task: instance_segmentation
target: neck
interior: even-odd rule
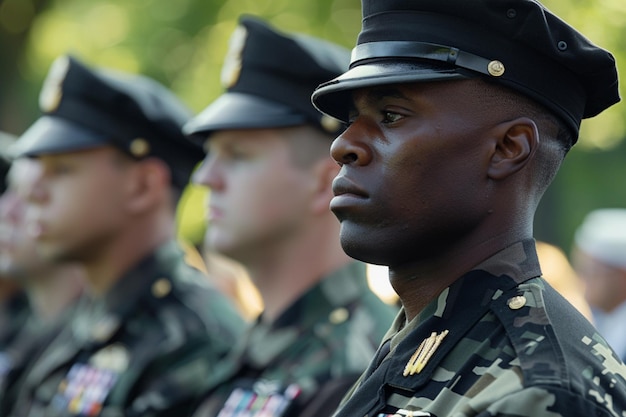
[[[169,221],[153,222],[139,222],[132,227],[127,227],[122,235],[98,252],[98,254],[84,264],[87,272],[88,290],[91,296],[98,298],[107,293],[123,275],[129,271],[139,262],[167,241],[173,239],[175,235],[173,218]]]
[[[476,243],[459,245],[452,247],[426,259],[421,259],[415,262],[396,266],[390,266],[389,273],[391,284],[399,296],[406,313],[407,322],[414,318],[446,288],[483,261],[510,245],[526,238],[523,234],[512,234],[508,236],[496,236]],[[525,235],[530,238],[530,233]]]
[[[47,269],[45,274],[29,279],[29,284],[25,286],[27,295],[35,316],[42,322],[46,323],[51,322],[58,318],[62,312],[72,304],[76,300],[83,290],[85,278],[85,272],[83,268],[76,264],[63,264]]]
[[[352,261],[343,251],[339,242],[339,233],[329,232],[328,227],[311,227],[309,231],[293,238],[276,244],[272,247],[266,246],[253,258],[244,263],[263,300],[264,307],[263,318],[267,321],[273,321],[294,302],[316,284],[329,274]],[[336,221],[333,217],[333,228]]]

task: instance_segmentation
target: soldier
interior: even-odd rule
[[[4,266],[4,255],[7,250],[6,243],[8,235],[2,224],[0,224],[0,352],[10,345],[30,315],[30,307],[26,296],[18,282],[7,278],[3,272]],[[0,132],[0,195],[5,193],[6,185],[6,177],[10,167],[10,156],[7,151],[9,147],[16,139],[14,136],[4,132]],[[9,367],[5,357],[0,353],[0,374],[4,372]]]
[[[531,228],[536,207],[570,147],[577,141],[581,119],[591,117],[619,101],[615,63],[611,54],[597,47],[534,0],[386,0],[362,0],[363,23],[348,71],[318,88],[312,98],[321,111],[350,123],[346,131],[333,142],[330,153],[342,167],[333,184],[334,197],[330,206],[341,222],[341,243],[349,255],[367,262],[388,265],[391,281],[403,304],[402,310],[366,372],[338,410],[336,417],[359,416],[623,416],[626,412],[626,367],[585,318],[542,279]]]
[[[184,131],[206,147],[207,155],[203,164],[194,175],[194,181],[211,188],[208,206],[209,226],[205,240],[211,249],[243,264],[262,297],[264,310],[244,339],[234,350],[227,382],[211,393],[214,381],[207,381],[207,395],[196,416],[328,416],[334,411],[341,397],[363,370],[395,314],[395,309],[379,300],[368,287],[363,264],[357,263],[342,251],[338,238],[339,224],[328,208],[331,196],[331,181],[339,169],[329,156],[330,142],[342,128],[336,120],[322,116],[311,104],[310,95],[318,83],[347,69],[348,53],[344,48],[304,35],[281,33],[256,17],[243,16],[232,37],[222,76],[226,92],[186,125]]]
[[[42,258],[35,249],[35,238],[29,233],[28,222],[28,211],[24,196],[37,174],[37,163],[27,158],[21,158],[12,162],[7,177],[7,189],[0,198],[0,276],[3,282],[9,282],[19,286],[28,300],[28,314],[24,320],[12,319],[19,327],[12,341],[0,350],[0,415],[7,415],[6,408],[11,405],[19,391],[19,379],[27,365],[54,336],[71,314],[73,305],[82,292],[84,284],[84,269],[76,262],[51,262]]]
[[[30,365],[21,384],[19,396],[11,411],[12,416],[124,416],[185,415],[188,399],[194,395],[197,381],[216,371],[220,361],[243,329],[243,321],[224,297],[208,285],[206,277],[188,264],[186,255],[175,240],[175,211],[178,198],[196,162],[202,158],[201,149],[193,146],[182,137],[181,128],[190,113],[169,91],[149,78],[105,69],[92,69],[71,56],[61,56],[52,66],[41,91],[40,104],[43,114],[17,141],[14,152],[21,157],[32,157],[40,169],[27,196],[33,208],[31,231],[37,239],[37,249],[47,260],[81,262],[87,273],[87,295],[79,300],[75,315],[37,360]]]

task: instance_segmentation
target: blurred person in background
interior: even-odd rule
[[[209,249],[234,259],[245,267],[262,298],[264,309],[242,342],[236,346],[229,360],[232,365],[226,382],[216,387],[214,381],[207,381],[207,394],[198,409],[197,416],[330,416],[343,394],[365,368],[395,314],[395,309],[381,301],[368,287],[364,265],[348,257],[338,243],[339,224],[330,211],[331,183],[339,168],[329,157],[330,143],[343,127],[335,120],[321,115],[311,104],[310,96],[317,84],[346,70],[349,54],[346,49],[306,35],[281,33],[258,18],[243,15],[230,41],[230,48],[223,67],[222,83],[227,91],[184,126],[184,131],[197,143],[204,144],[208,155],[194,175],[194,182],[209,187],[207,243]]]
[[[590,321],[592,321],[591,309],[584,295],[585,289],[583,283],[571,264],[565,252],[560,248],[547,242],[537,241],[536,243],[537,253],[543,276],[550,285],[551,285],[571,303],[586,318]]]
[[[26,321],[22,323],[12,342],[0,350],[0,415],[7,415],[7,408],[11,405],[19,391],[19,381],[23,370],[55,336],[72,313],[72,306],[83,291],[85,270],[76,262],[51,262],[42,258],[36,251],[34,238],[30,232],[27,203],[24,197],[27,193],[37,175],[37,164],[30,159],[21,158],[13,161],[7,176],[7,188],[0,198],[0,279],[17,284],[23,289],[29,303],[30,313]]]
[[[178,200],[196,163],[203,158],[202,150],[184,139],[180,129],[191,113],[169,90],[148,77],[101,68],[91,68],[72,56],[61,56],[53,63],[40,92],[40,108],[44,114],[15,142],[14,153],[19,157],[30,157],[38,168],[28,193],[31,229],[36,239],[38,252],[48,260],[80,262],[86,270],[86,290],[69,322],[25,372],[18,397],[9,414],[13,416],[185,416],[200,379],[217,372],[220,362],[243,330],[243,321],[229,301],[208,283],[204,274],[190,265],[193,260],[176,241],[175,211]]]
[[[10,344],[30,315],[30,309],[27,297],[18,282],[7,278],[1,271],[3,261],[0,258],[0,351]],[[0,194],[3,194],[6,188],[6,176],[10,167],[10,156],[7,151],[10,146],[16,139],[14,136],[4,132],[0,132]],[[9,235],[5,232],[3,227],[0,226],[0,257],[5,252],[4,243]],[[5,360],[0,354],[0,372],[7,367]]]
[[[585,290],[585,297],[592,309],[593,321],[597,329],[622,358],[626,362],[626,208],[604,208],[589,212],[576,231],[572,253],[572,262],[578,274],[583,279]]]

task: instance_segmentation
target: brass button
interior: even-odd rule
[[[146,156],[150,151],[150,146],[147,140],[143,138],[137,138],[132,140],[129,146],[129,150],[132,156],[139,158]]]
[[[523,296],[515,296],[508,300],[508,305],[510,309],[515,310],[520,309],[525,306],[527,301],[525,297]]]
[[[505,70],[503,63],[497,60],[494,60],[488,63],[488,71],[491,76],[498,77],[502,76],[504,74]]]
[[[339,324],[345,322],[349,317],[349,311],[345,308],[338,308],[336,309],[330,313],[329,317],[329,321],[333,324]]]
[[[158,280],[152,285],[152,294],[157,298],[162,298],[169,294],[171,291],[171,284],[169,280],[165,278],[162,278]]]

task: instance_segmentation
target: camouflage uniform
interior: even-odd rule
[[[352,263],[327,277],[293,303],[274,323],[266,324],[259,320],[249,331],[244,341],[235,351],[228,382],[220,386],[202,405],[195,416],[221,416],[225,417],[244,416],[329,416],[335,410],[341,398],[367,366],[376,348],[395,315],[395,308],[384,303],[368,288],[363,264]]]
[[[361,379],[360,385],[345,402],[335,417],[380,416],[512,416],[521,417],[626,416],[626,367],[584,318],[542,279],[533,240],[518,243],[493,256],[450,286],[419,315],[404,327],[405,319],[401,312],[381,347],[377,356]],[[422,342],[426,341],[421,358],[412,357]]]
[[[208,286],[205,276],[187,264],[184,253],[176,243],[170,242],[161,247],[118,281],[104,298],[92,302],[85,298],[80,300],[74,317],[37,360],[30,367],[21,384],[19,397],[10,415],[17,416],[152,416],[156,415],[185,416],[189,399],[194,395],[198,382],[217,369],[221,360],[243,329],[243,322],[223,296]]]

